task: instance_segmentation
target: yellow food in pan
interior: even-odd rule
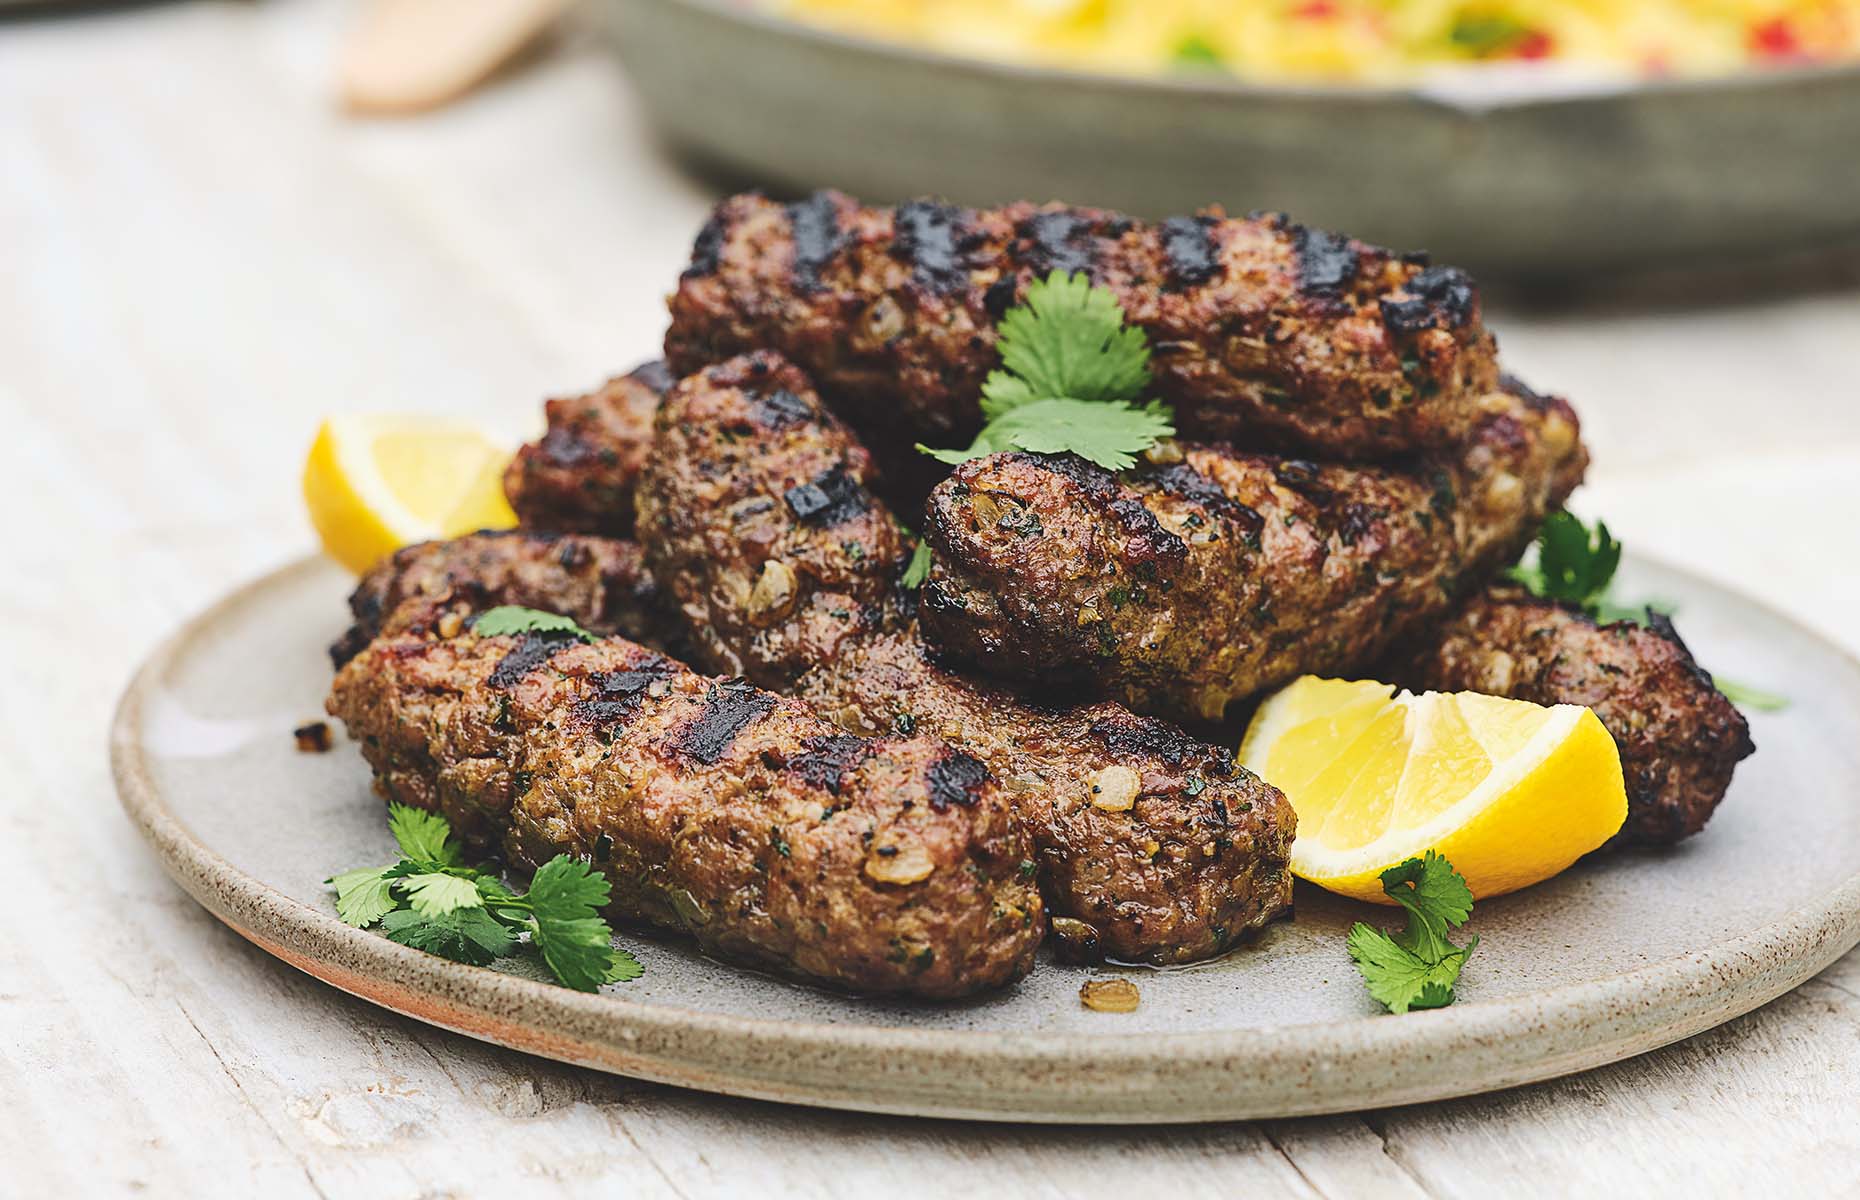
[[[1552,60],[1615,74],[1656,76],[1724,74],[1755,66],[1842,61],[1860,56],[1860,0],[1226,0],[765,0],[776,10],[813,24],[961,55],[1122,73],[1223,72],[1248,79],[1283,81],[1395,81],[1458,64]]]

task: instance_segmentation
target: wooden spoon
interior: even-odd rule
[[[436,107],[459,97],[490,76],[548,28],[567,8],[568,0],[372,0],[343,45],[339,67],[340,92],[344,105],[353,112],[377,114],[411,113]]]

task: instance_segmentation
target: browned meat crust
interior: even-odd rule
[[[999,689],[981,686],[930,663],[894,585],[911,549],[886,510],[864,490],[870,463],[849,429],[824,409],[803,375],[776,355],[760,354],[730,361],[679,383],[660,410],[658,446],[639,483],[640,527],[655,574],[678,596],[692,628],[694,662],[797,693],[839,726],[857,734],[931,732],[986,763],[1030,826],[1039,851],[1041,883],[1058,932],[1118,958],[1178,962],[1219,953],[1290,905],[1287,856],[1296,818],[1280,793],[1236,765],[1230,752],[1198,742],[1171,726],[1110,704],[1067,710],[1040,710]]]
[[[867,490],[874,473],[870,456],[842,425],[826,414],[807,377],[777,354],[762,352],[730,360],[682,380],[670,391],[657,421],[655,450],[644,468],[637,495],[638,524],[650,561],[684,617],[695,663],[718,672],[744,675],[767,687],[784,688],[815,664],[832,660],[849,641],[880,628],[910,544],[888,511]]]
[[[914,627],[858,642],[802,679],[794,693],[845,729],[863,733],[908,729],[933,732],[987,764],[1029,826],[1037,848],[1041,883],[1058,937],[1075,953],[1168,964],[1216,956],[1291,909],[1291,877],[1286,869],[1297,818],[1282,793],[1235,763],[1232,751],[1198,741],[1177,727],[1109,703],[1044,710],[932,664]]]
[[[476,849],[502,846],[511,864],[529,870],[562,851],[598,864],[612,884],[611,912],[623,919],[687,933],[715,956],[868,993],[943,999],[1005,985],[1027,973],[1045,926],[1030,845],[1000,786],[976,760],[929,735],[864,739],[842,734],[800,703],[759,691],[743,681],[703,677],[645,648],[618,638],[586,644],[567,637],[478,638],[453,608],[419,601],[337,674],[328,706],[363,747],[384,798],[443,812]]]
[[[651,449],[651,423],[660,398],[673,381],[664,363],[654,360],[609,381],[591,394],[548,400],[545,407],[547,429],[542,438],[519,449],[503,478],[506,496],[523,525],[552,532],[582,532],[624,536],[632,530],[634,514],[632,495],[634,480]]]
[[[1626,777],[1630,812],[1616,842],[1649,845],[1669,844],[1700,832],[1724,796],[1737,763],[1755,751],[1746,721],[1693,658],[1669,621],[1656,615],[1648,628],[1627,621],[1601,625],[1574,609],[1509,588],[1494,588],[1473,598],[1444,624],[1396,652],[1380,677],[1414,690],[1476,691],[1539,703],[1590,706],[1615,738]]]
[[[1579,482],[1586,460],[1569,405],[1516,386],[1487,396],[1470,443],[1434,464],[1401,468],[1347,467],[1265,457],[1209,446],[1188,446],[1180,462],[1147,465],[1120,478],[1071,456],[1004,454],[967,462],[932,493],[925,527],[936,561],[922,595],[921,617],[933,640],[957,660],[1002,677],[1085,689],[1162,716],[1218,717],[1230,702],[1306,673],[1351,673],[1372,664],[1399,636],[1428,622],[1518,553],[1541,522]]]
[[[509,604],[542,608],[571,617],[586,628],[616,633],[663,650],[679,651],[676,627],[636,544],[597,537],[513,531],[485,531],[450,540],[422,543],[402,548],[363,576],[348,600],[355,623],[329,650],[337,668],[351,659],[380,632],[383,620],[409,598],[443,599],[462,587],[486,606]]]
[[[700,234],[671,308],[665,355],[679,373],[752,349],[777,349],[812,374],[832,403],[884,453],[918,438],[935,445],[963,445],[979,425],[979,386],[997,364],[995,323],[1033,280],[1056,270],[1081,271],[1116,293],[1129,319],[1150,336],[1156,394],[1174,405],[1183,435],[1356,461],[1457,444],[1473,423],[1480,398],[1496,385],[1495,342],[1482,325],[1477,287],[1462,273],[1266,215],[1230,220],[1218,210],[1150,225],[1104,210],[1021,203],[983,211],[919,200],[893,209],[863,207],[839,193],[825,192],[786,206],[750,193],[722,201]]]

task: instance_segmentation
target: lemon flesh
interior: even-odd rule
[[[358,574],[401,546],[434,538],[455,536],[483,528],[509,528],[517,521],[503,494],[501,479],[510,454],[474,424],[440,418],[374,416],[333,418],[321,426],[303,468],[303,491],[309,515],[327,554]]]
[[[1354,898],[1389,904],[1379,878],[1381,872],[1431,848],[1448,857],[1478,898],[1503,894],[1551,877],[1608,840],[1626,820],[1626,793],[1619,755],[1611,736],[1587,707],[1545,706],[1473,693],[1405,693],[1381,683],[1303,677],[1262,702],[1241,743],[1241,762],[1286,793],[1299,818],[1290,867],[1298,877]]]

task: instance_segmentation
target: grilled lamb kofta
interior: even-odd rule
[[[1474,597],[1443,624],[1399,649],[1375,676],[1414,690],[1474,691],[1544,704],[1572,704],[1590,707],[1615,739],[1626,779],[1629,810],[1617,842],[1646,845],[1668,844],[1700,832],[1722,799],[1738,762],[1755,751],[1746,720],[1693,658],[1669,620],[1654,613],[1645,627],[1627,620],[1602,625],[1573,607],[1537,598],[1514,588],[1496,587]]]
[[[1201,741],[1174,725],[1110,703],[1044,708],[936,665],[914,627],[861,640],[799,681],[792,693],[844,729],[867,734],[900,729],[932,730],[986,764],[1030,826],[1054,933],[1067,952],[1170,964],[1216,956],[1290,910],[1292,895],[1287,865],[1297,817],[1280,791],[1236,764],[1232,750]]]
[[[1172,726],[1108,703],[1079,708],[1038,708],[999,688],[980,685],[930,662],[897,584],[913,545],[870,492],[871,461],[848,428],[824,408],[804,375],[777,355],[761,352],[712,367],[675,385],[659,411],[656,447],[638,483],[638,524],[654,572],[680,601],[697,664],[794,693],[846,730],[866,735],[909,730],[934,732],[984,763],[1029,825],[1054,928],[1072,949],[1132,960],[1179,962],[1215,955],[1287,909],[1291,897],[1286,864],[1295,819],[1282,794],[1236,765],[1232,752],[1199,742]]]
[[[1026,974],[1046,928],[1031,845],[1002,784],[971,756],[928,733],[867,739],[843,734],[800,703],[761,691],[741,680],[710,678],[619,637],[587,643],[567,634],[479,637],[472,631],[473,605],[453,598],[410,600],[337,675],[327,706],[364,750],[383,798],[441,812],[473,850],[498,850],[524,871],[564,852],[593,863],[611,882],[610,914],[624,920],[686,933],[714,956],[871,994],[947,998],[1003,986]]]
[[[523,525],[555,532],[581,532],[623,537],[632,530],[632,483],[650,450],[652,417],[672,379],[663,362],[654,361],[614,378],[592,393],[545,402],[546,433],[538,440],[519,449],[503,477],[506,496]]]
[[[492,603],[542,608],[571,617],[586,628],[614,633],[670,653],[678,650],[678,629],[636,543],[592,536],[521,531],[485,531],[453,539],[408,545],[386,558],[361,579],[348,600],[354,623],[329,650],[333,662],[339,669],[380,633],[385,620],[408,599],[442,597],[465,585]]]
[[[1465,274],[1266,214],[1230,219],[1217,210],[1151,224],[1103,210],[1021,203],[984,211],[922,200],[893,209],[866,207],[839,193],[823,192],[786,206],[752,193],[723,200],[702,230],[671,306],[665,356],[680,375],[748,350],[777,349],[812,375],[823,393],[882,453],[918,440],[941,446],[963,445],[980,426],[979,394],[985,376],[997,366],[996,324],[1032,281],[1055,271],[1081,272],[1116,295],[1128,320],[1148,335],[1155,394],[1172,405],[1184,436],[1357,462],[1452,446],[1467,438],[1497,377],[1495,342],[1482,324],[1478,290]]]
[[[658,413],[653,448],[636,483],[637,522],[648,563],[686,622],[694,663],[707,670],[743,675],[766,687],[785,688],[809,670],[838,656],[848,643],[893,624],[898,578],[913,545],[870,488],[876,479],[872,458],[846,427],[825,411],[806,375],[775,353],[759,351],[703,370],[673,386]]]
[[[1077,687],[1162,717],[1219,718],[1229,703],[1307,673],[1347,674],[1370,667],[1399,637],[1438,617],[1521,551],[1543,520],[1578,484],[1587,461],[1569,405],[1513,384],[1485,397],[1472,438],[1452,454],[1418,465],[1377,467],[1319,464],[1197,444],[1119,477],[1073,456],[1003,453],[966,462],[934,490],[926,513],[926,537],[936,554],[919,612],[933,643],[966,666],[1012,680]]]

